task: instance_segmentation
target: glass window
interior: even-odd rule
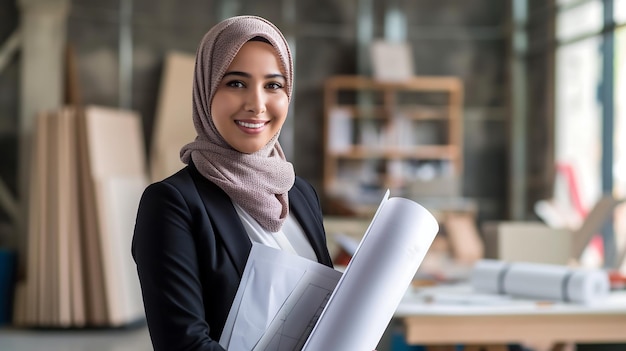
[[[626,1],[622,0],[614,0],[614,20],[617,24],[621,24],[626,23]]]
[[[555,158],[559,177],[555,185],[555,202],[568,204],[570,212],[576,213],[582,219],[593,206],[602,194],[602,174],[613,175],[613,196],[626,199],[626,103],[622,97],[626,96],[626,30],[623,26],[614,31],[613,77],[607,78],[606,84],[613,84],[613,117],[613,169],[602,169],[602,135],[603,107],[600,99],[603,55],[612,53],[603,49],[603,38],[604,12],[602,0],[579,2],[573,0],[556,0],[559,7],[556,22],[556,38],[561,44],[556,48],[555,140]],[[616,240],[615,244],[618,254],[626,245],[626,204],[619,205],[614,214],[613,231]],[[614,0],[613,5],[613,19],[618,25],[626,23],[626,0]],[[594,242],[587,248],[582,264],[597,265],[602,263],[602,249],[595,240],[597,254],[595,258],[591,254]],[[626,272],[625,262],[622,270]]]
[[[626,28],[622,27],[615,32],[615,80],[614,99],[615,103],[614,136],[614,165],[613,169],[614,189],[614,195],[618,198],[626,198],[626,103],[623,97],[626,96]],[[626,202],[617,207],[614,216],[614,228],[617,253],[622,252],[626,245]],[[622,262],[621,272],[626,272],[626,262]],[[626,1],[621,0],[616,2],[621,4],[626,6]],[[622,5],[622,9],[626,8]]]
[[[601,194],[601,135],[602,109],[597,97],[601,76],[601,53],[600,49],[601,37],[592,37],[587,39],[564,46],[558,48],[556,57],[555,146],[555,159],[561,174],[567,182],[567,187],[556,187],[563,190],[567,193],[557,194],[560,202],[581,202],[572,204],[578,216],[583,216],[588,209],[597,201]]]
[[[619,28],[615,34],[615,79],[614,100],[615,104],[614,131],[614,165],[613,169],[614,179],[615,195],[619,197],[626,197],[626,104],[623,97],[626,96],[626,28]]]
[[[603,24],[603,16],[604,6],[600,0],[586,2],[572,7],[567,7],[560,11],[557,18],[556,27],[556,36],[559,41],[567,41],[585,35],[598,33],[602,30]]]

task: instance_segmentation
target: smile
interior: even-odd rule
[[[256,129],[263,127],[266,123],[267,122],[251,123],[240,121],[234,121],[239,125],[245,127],[245,128]]]

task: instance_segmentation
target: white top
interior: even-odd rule
[[[317,262],[317,257],[302,228],[298,222],[290,212],[280,231],[276,232],[271,232],[264,229],[257,221],[238,205],[234,204],[236,210],[251,241],[259,243],[304,257]]]

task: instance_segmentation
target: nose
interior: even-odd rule
[[[264,114],[266,110],[265,99],[265,93],[262,88],[255,88],[253,89],[249,89],[248,94],[246,94],[246,98],[244,108],[246,111],[254,113],[255,115],[259,115]]]

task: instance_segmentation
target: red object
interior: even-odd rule
[[[573,205],[576,210],[581,217],[582,218],[586,218],[588,214],[588,210],[583,206],[578,189],[578,182],[572,165],[568,163],[557,163],[556,168],[557,172],[563,174],[568,185],[570,197]],[[596,250],[601,257],[604,257],[604,247],[602,238],[599,234],[594,235],[589,244],[592,248]]]
[[[626,286],[626,276],[618,271],[614,270],[608,272],[609,274],[609,278],[610,284],[612,289],[624,289]]]
[[[335,256],[333,260],[334,265],[343,266],[347,266],[350,261],[352,257],[349,253],[342,249],[340,249],[338,253]]]

